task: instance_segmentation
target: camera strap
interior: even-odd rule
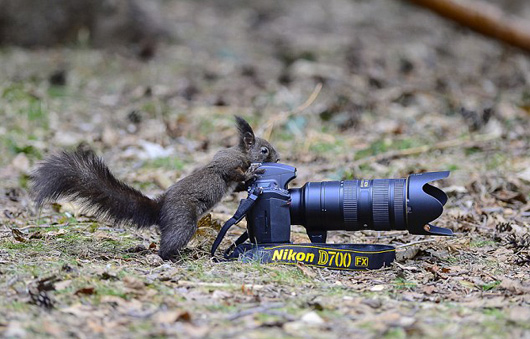
[[[234,225],[238,223],[245,217],[247,213],[254,204],[261,193],[261,188],[256,188],[252,191],[251,191],[246,199],[242,199],[235,213],[223,226],[219,232],[217,237],[214,242],[212,246],[211,253],[211,257],[214,257],[216,251],[226,234],[229,229]],[[248,239],[248,233],[246,232],[237,240],[241,243]],[[239,245],[236,240],[236,246]],[[246,238],[242,239],[245,234]],[[228,252],[232,247],[227,250]]]
[[[296,265],[299,263],[309,266],[342,270],[366,270],[377,269],[389,266],[395,259],[395,248],[389,245],[369,244],[319,244],[315,243],[305,244],[258,244],[244,243],[236,246],[233,252],[224,255],[226,260],[240,260],[244,262],[258,261],[262,263]]]
[[[223,253],[224,260],[240,260],[244,262],[258,261],[263,263],[297,265],[295,264],[302,263],[308,266],[344,270],[363,270],[378,269],[390,265],[395,259],[395,248],[389,245],[369,244],[329,244],[321,243],[301,244],[281,243],[261,244],[243,243],[249,238],[247,230]],[[210,257],[214,258],[217,250],[228,230],[243,219],[247,213],[255,203],[261,193],[261,189],[257,188],[250,192],[246,199],[242,199],[236,212],[222,227],[212,246]]]

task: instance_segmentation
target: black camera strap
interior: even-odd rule
[[[250,209],[254,204],[261,193],[261,188],[257,188],[250,192],[246,199],[242,199],[235,213],[223,226],[219,232],[217,237],[214,242],[212,246],[211,253],[211,257],[214,257],[216,251],[226,234],[229,229],[234,225],[240,222],[245,216]],[[240,240],[238,239],[241,243],[248,239],[248,233],[246,232],[239,238],[243,238],[246,233],[246,238]]]
[[[395,259],[395,250],[393,246],[373,244],[319,244],[315,243],[307,244],[276,243],[266,244],[243,243],[249,238],[248,232],[244,232],[224,253],[224,260],[240,260],[244,262],[258,261],[262,263],[297,265],[295,264],[302,263],[309,266],[345,270],[361,270],[378,269],[390,265]],[[261,189],[255,188],[246,199],[242,199],[236,212],[222,227],[212,246],[211,255],[213,259],[217,250],[228,230],[243,219],[247,213],[255,203],[261,193]]]
[[[389,266],[395,259],[395,248],[389,245],[369,244],[319,244],[315,243],[305,244],[258,244],[244,243],[235,247],[234,251],[229,254],[225,254],[225,259],[230,260],[240,260],[244,262],[258,261],[262,263],[281,264],[295,265],[299,263],[309,266],[342,270],[366,270],[377,269]]]

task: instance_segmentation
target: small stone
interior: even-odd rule
[[[386,288],[385,285],[375,285],[369,289],[371,290],[369,291],[376,292],[382,291]]]
[[[324,322],[324,321],[316,312],[312,311],[313,312],[306,313],[303,317],[302,315],[301,321],[302,321],[309,324],[323,324]]]
[[[164,261],[163,260],[159,255],[155,254],[150,254],[146,256],[146,260],[149,265],[155,267],[157,267],[163,265]]]

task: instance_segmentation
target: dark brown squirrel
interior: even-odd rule
[[[245,184],[261,172],[254,163],[279,161],[278,153],[269,142],[255,136],[251,127],[243,118],[235,116],[239,133],[239,145],[218,151],[211,162],[200,168],[175,183],[164,193],[153,199],[146,196],[139,191],[116,179],[102,160],[91,151],[79,148],[74,152],[64,152],[47,158],[31,175],[32,190],[38,209],[46,202],[64,198],[79,202],[84,210],[89,211],[101,219],[121,224],[130,222],[141,228],[157,224],[161,232],[161,238],[159,255],[166,260],[177,254],[189,241],[195,233],[199,218],[217,204],[228,193],[234,189],[244,190]]]

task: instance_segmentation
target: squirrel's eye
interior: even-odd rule
[[[261,153],[264,154],[268,154],[269,152],[268,148],[266,147],[262,147],[261,149]]]

